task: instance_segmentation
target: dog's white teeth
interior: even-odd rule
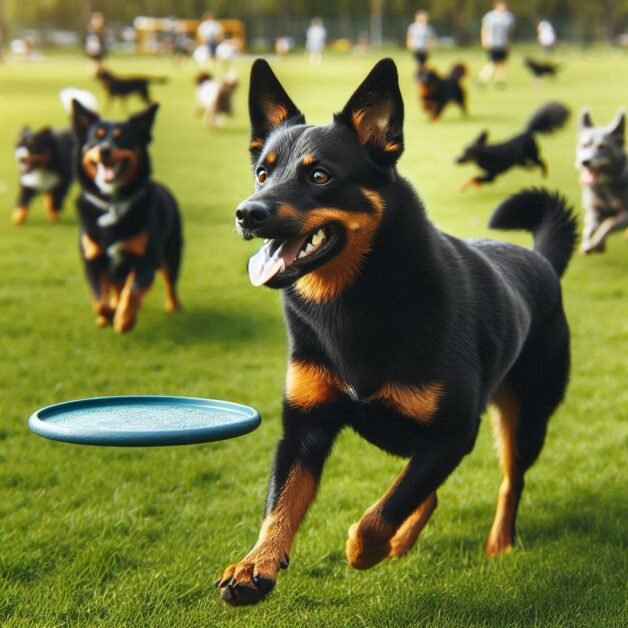
[[[312,244],[308,244],[305,250],[306,255],[307,254],[311,254],[314,250],[315,251],[317,247]]]
[[[307,253],[303,250],[299,253],[298,258],[299,259],[303,258],[307,256]]]
[[[322,228],[317,233],[312,236],[312,240],[311,241],[314,246],[319,246],[325,239],[325,234]]]

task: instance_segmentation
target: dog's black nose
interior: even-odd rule
[[[270,216],[270,209],[264,202],[248,200],[240,204],[236,209],[236,218],[238,223],[242,228],[249,229],[253,229],[261,227]]]
[[[587,159],[586,160],[582,160],[581,165],[586,168],[587,167],[589,167],[591,163],[591,160]]]

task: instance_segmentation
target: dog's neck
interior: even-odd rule
[[[92,205],[100,209],[103,213],[98,219],[99,226],[104,227],[109,227],[116,224],[126,215],[136,202],[147,193],[147,183],[129,196],[121,198],[104,198],[89,191],[83,191],[84,198]]]

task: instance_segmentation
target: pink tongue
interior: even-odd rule
[[[583,184],[590,185],[594,185],[596,178],[596,173],[592,169],[586,168],[582,171],[580,180]]]
[[[282,272],[294,262],[306,238],[297,238],[299,239],[283,241],[282,243],[271,257],[269,252],[272,245],[272,240],[266,243],[255,255],[250,258],[248,266],[249,277],[252,284],[257,287],[265,284],[277,274]]]
[[[116,177],[115,170],[112,168],[104,166],[104,178],[106,182],[110,182],[114,181]]]

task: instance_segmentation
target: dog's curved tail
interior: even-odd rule
[[[562,276],[575,249],[578,239],[578,224],[572,208],[568,206],[566,199],[557,192],[551,193],[544,189],[525,189],[509,197],[494,210],[489,222],[489,228],[510,230],[519,229],[530,231],[534,239],[534,249],[546,258],[552,265],[558,276]]]
[[[529,120],[525,129],[528,133],[537,133],[550,134],[564,126],[570,114],[570,110],[564,105],[557,101],[551,101],[544,104],[535,111]]]

